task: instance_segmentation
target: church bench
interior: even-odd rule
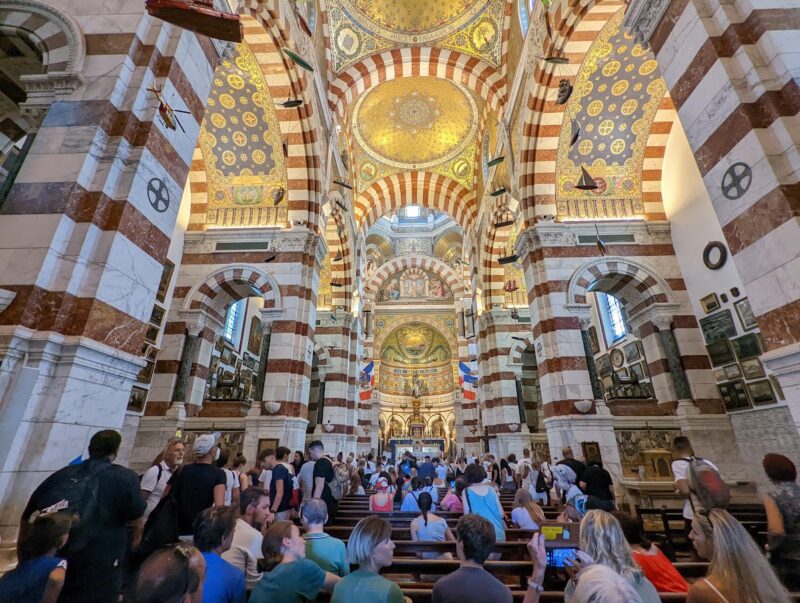
[[[331,525],[325,527],[324,531],[334,537],[344,540],[348,539],[353,529],[354,525]],[[509,528],[506,531],[507,540],[511,541],[518,540],[529,541],[534,532],[530,530],[524,530]],[[410,528],[405,526],[402,527],[392,526],[392,540],[400,540],[411,541]]]

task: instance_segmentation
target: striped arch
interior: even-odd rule
[[[495,306],[502,306],[505,301],[505,294],[503,289],[505,274],[504,266],[498,263],[499,258],[503,257],[514,225],[496,229],[495,224],[501,221],[512,220],[516,221],[518,217],[514,210],[508,204],[501,202],[489,217],[486,232],[481,259],[481,279],[484,303],[486,307]],[[509,201],[514,201],[511,197],[507,196]]]
[[[524,352],[529,348],[534,350],[534,340],[532,334],[528,334],[523,337],[523,341],[514,340],[509,350],[507,361],[508,366],[520,366],[522,363],[522,357]]]
[[[662,180],[663,160],[668,140],[673,124],[678,118],[677,112],[668,90],[657,111],[646,142],[642,167],[642,196],[647,212],[647,220],[667,220],[662,197]]]
[[[532,82],[522,112],[523,123],[519,162],[519,189],[526,227],[533,224],[537,216],[557,214],[555,194],[556,189],[555,166],[562,119],[566,107],[554,104],[560,78],[568,78],[573,84],[590,47],[590,42],[616,12],[624,7],[625,3],[619,0],[559,0],[549,11],[549,19],[552,26],[553,40],[549,42],[543,34],[543,48],[531,48],[530,52],[535,55],[547,55],[561,50],[569,60],[569,64],[556,66],[536,60],[529,78]],[[536,11],[531,23],[543,23],[543,3],[537,3]]]
[[[341,286],[332,288],[332,307],[340,308],[346,312],[350,311],[352,301],[354,257],[346,217],[339,207],[335,207],[328,217],[325,232],[325,237],[331,264],[331,282],[339,282]],[[336,260],[337,253],[341,253],[341,259]],[[328,196],[336,196],[336,192]]]
[[[365,295],[369,300],[373,301],[381,285],[393,275],[406,269],[415,268],[427,270],[445,282],[452,292],[455,300],[463,298],[464,294],[463,282],[452,268],[440,260],[429,256],[406,255],[394,258],[377,269],[367,282],[364,289]]]
[[[468,190],[455,180],[439,174],[428,172],[403,172],[390,175],[374,183],[360,194],[355,201],[354,213],[357,227],[364,232],[383,215],[390,211],[411,204],[419,205],[449,214],[461,227],[465,233],[470,231],[476,217],[476,204],[474,192]]]
[[[479,59],[453,50],[427,47],[404,47],[378,53],[369,56],[336,75],[329,87],[328,100],[330,108],[342,122],[346,107],[356,100],[360,95],[383,82],[401,77],[420,76],[438,77],[462,84],[472,91],[479,97],[485,99],[495,113],[499,113],[505,102],[507,93],[505,79],[499,71]]]
[[[607,256],[588,261],[580,266],[570,279],[567,291],[568,304],[588,304],[587,292],[598,291],[613,295],[625,306],[629,316],[634,316],[655,303],[674,303],[671,287],[651,268],[641,263],[619,256]]]
[[[281,307],[281,296],[278,284],[272,276],[250,265],[244,264],[231,264],[210,274],[203,282],[194,286],[187,295],[184,301],[184,310],[202,310],[220,322],[224,320],[225,311],[230,304],[246,297],[261,297],[264,301],[264,308],[276,309]]]
[[[76,74],[82,72],[86,51],[84,38],[78,25],[72,18],[48,4],[34,0],[27,0],[23,3],[16,0],[2,0],[0,4],[0,31],[11,31],[25,35],[37,48],[41,53],[45,73],[58,73]]]

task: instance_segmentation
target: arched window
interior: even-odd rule
[[[529,25],[529,15],[531,11],[532,13],[533,0],[518,0],[518,8],[521,30],[524,37],[527,33]]]
[[[223,337],[229,341],[233,342],[235,336],[239,333],[243,315],[244,307],[246,303],[247,299],[242,299],[232,304],[228,309],[226,316],[223,333]]]
[[[600,315],[606,337],[606,341],[611,344],[625,337],[627,333],[621,302],[615,297],[604,293],[598,292],[597,297]]]

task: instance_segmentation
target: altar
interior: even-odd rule
[[[441,458],[444,453],[445,447],[445,440],[438,438],[413,439],[409,438],[391,438],[388,447],[393,461],[400,457],[407,451],[417,458],[421,458],[427,456]]]

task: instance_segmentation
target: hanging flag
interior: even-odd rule
[[[464,381],[472,384],[477,383],[479,379],[475,372],[466,364],[462,360],[459,363],[459,368],[462,372]]]
[[[362,372],[368,375],[370,375],[372,372],[374,368],[374,361],[370,361],[362,370]]]
[[[461,387],[463,396],[465,400],[475,401],[477,398],[477,393],[474,387],[474,382],[466,382],[464,376],[460,376],[459,380]]]

